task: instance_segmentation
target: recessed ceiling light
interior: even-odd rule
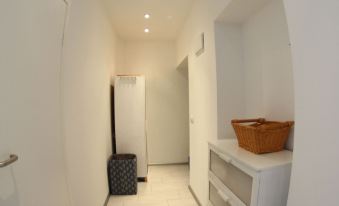
[[[145,33],[149,33],[151,31],[147,28],[145,28],[144,31]]]
[[[150,14],[145,14],[144,17],[145,19],[149,19],[150,18]]]

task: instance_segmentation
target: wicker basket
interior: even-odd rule
[[[257,119],[232,120],[232,125],[234,129],[238,139],[239,146],[247,150],[257,154],[276,152],[283,150],[286,142],[288,138],[291,127],[294,125],[294,122],[279,122],[267,121],[262,118]],[[245,123],[253,123],[251,124],[243,124]]]

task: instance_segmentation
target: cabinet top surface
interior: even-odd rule
[[[293,153],[290,151],[286,150],[279,152],[264,154],[258,155],[245,150],[239,147],[236,139],[230,139],[228,140],[220,140],[210,141],[209,144],[210,147],[220,153],[230,156],[236,160],[257,171],[261,171],[280,166],[287,165],[292,163],[292,159]]]

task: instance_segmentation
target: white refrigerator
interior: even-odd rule
[[[136,154],[137,158],[137,171],[138,177],[147,180],[148,164],[147,155],[146,122],[146,108],[145,85],[145,76],[130,76],[122,75],[116,77],[114,82],[115,114],[116,145],[117,153],[129,153]]]

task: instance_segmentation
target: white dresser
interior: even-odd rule
[[[254,154],[238,147],[237,140],[220,140],[209,143],[209,206],[286,206],[289,188],[292,160],[292,152],[286,150],[274,153],[259,155]]]

